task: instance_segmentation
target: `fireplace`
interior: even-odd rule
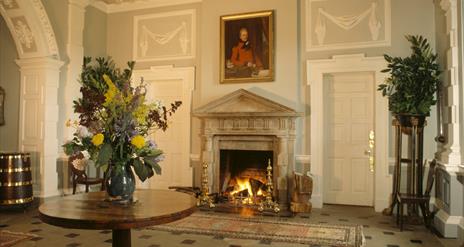
[[[254,176],[253,182],[257,187],[251,189],[252,194],[264,189],[259,183],[265,181],[262,177],[270,161],[272,172],[273,197],[280,204],[282,209],[288,208],[290,194],[289,178],[293,171],[295,159],[294,149],[295,143],[295,119],[301,115],[292,109],[243,89],[241,89],[209,103],[195,110],[194,115],[202,120],[201,137],[202,135],[201,160],[208,163],[208,177],[211,192],[220,194],[229,193],[231,189],[241,187],[234,185],[240,180],[249,180],[249,177]],[[250,193],[241,190],[243,196]]]
[[[223,198],[227,198],[229,202],[236,203],[256,205],[264,199],[267,192],[267,166],[273,164],[273,151],[241,150],[220,150],[220,175],[219,180],[220,190],[220,194]]]

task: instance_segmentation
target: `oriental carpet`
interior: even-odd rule
[[[5,230],[1,230],[3,231],[0,231],[0,247],[7,247],[12,246],[22,241],[36,237],[36,235],[18,232],[13,232]]]
[[[178,221],[163,225],[149,227],[149,229],[181,233],[208,235],[217,236],[224,238],[251,239],[268,241],[305,244],[319,246],[338,246],[355,247],[364,246],[364,239],[362,230],[362,226],[350,225],[312,224],[286,221],[285,219],[277,218],[251,217],[247,218],[229,215],[211,215],[200,213],[195,213],[193,215]]]

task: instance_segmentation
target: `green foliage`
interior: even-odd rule
[[[379,86],[377,90],[382,92],[382,95],[389,98],[389,110],[394,113],[405,113],[412,114],[429,115],[431,108],[436,102],[435,95],[441,82],[440,77],[441,72],[437,60],[437,54],[434,53],[427,40],[421,36],[406,35],[406,39],[411,43],[411,48],[412,52],[410,56],[405,58],[397,57],[392,57],[385,54],[384,57],[388,64],[387,69],[382,70],[383,73],[390,73],[390,77],[386,79],[384,83]]]
[[[101,148],[98,154],[97,165],[106,165],[109,163],[113,153],[112,145],[108,143],[105,143]]]

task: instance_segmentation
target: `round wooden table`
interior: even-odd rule
[[[196,208],[196,200],[193,196],[183,193],[165,190],[137,190],[134,194],[134,199],[138,202],[129,206],[115,205],[109,202],[105,202],[106,192],[93,192],[68,196],[44,203],[39,208],[39,216],[42,221],[48,224],[67,228],[84,229],[93,229],[97,230],[106,229],[112,229],[112,246],[131,246],[131,228],[137,228],[168,223],[174,221],[184,218],[192,214]]]

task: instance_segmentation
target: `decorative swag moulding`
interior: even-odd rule
[[[341,0],[329,0],[325,1],[307,0],[306,2],[307,42],[307,51],[369,47],[386,46],[390,45],[391,17],[390,0],[381,0],[377,2],[373,2],[365,0],[356,1],[348,6],[344,5],[343,10],[339,7],[345,1]]]

